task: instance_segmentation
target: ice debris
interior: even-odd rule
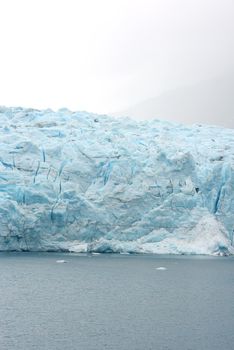
[[[30,109],[0,107],[0,250],[59,251],[89,252],[204,254],[226,255],[233,252],[234,214],[234,130],[210,126],[194,125],[190,127],[158,120],[139,122],[128,119],[116,119],[103,115],[99,115],[83,112],[74,112],[64,109],[54,112],[50,110],[43,111]]]

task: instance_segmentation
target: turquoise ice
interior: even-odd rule
[[[128,119],[115,119],[108,116],[81,112],[74,112],[64,109],[54,112],[50,110],[41,111],[30,109],[0,107],[0,250],[62,251],[93,252],[203,254],[224,254],[233,253],[234,211],[234,130],[202,125],[187,126],[158,120],[139,122]]]

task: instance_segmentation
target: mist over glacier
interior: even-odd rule
[[[137,122],[130,119],[116,119],[103,115],[97,115],[85,112],[74,112],[64,109],[54,112],[50,110],[41,111],[30,109],[0,107],[0,250],[60,251],[91,252],[200,254],[223,254],[234,253],[233,245],[234,215],[234,130],[211,126],[194,125],[189,127],[184,125],[155,120]]]

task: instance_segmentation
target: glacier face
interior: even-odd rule
[[[0,250],[18,250],[49,251],[64,250],[80,252],[142,252],[187,254],[219,254],[234,253],[233,244],[234,220],[234,130],[208,126],[195,125],[190,127],[158,120],[139,122],[128,119],[119,119],[82,112],[71,112],[65,109],[54,112],[50,110],[41,111],[30,109],[1,107],[0,114]]]

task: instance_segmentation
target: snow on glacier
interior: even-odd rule
[[[103,115],[99,115],[83,112],[74,112],[64,109],[54,112],[50,110],[41,111],[30,109],[0,107],[0,250],[56,251],[61,250],[81,252],[159,253],[194,254],[223,254],[234,253],[233,244],[234,220],[234,130],[202,125],[187,126],[156,120],[152,121],[138,122],[128,119],[116,119]]]

